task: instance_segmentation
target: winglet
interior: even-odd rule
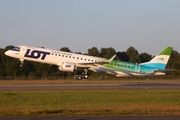
[[[110,63],[116,56],[115,54],[114,56],[109,59],[109,60],[103,62],[105,62]]]

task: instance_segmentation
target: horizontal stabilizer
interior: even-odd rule
[[[173,69],[166,69],[164,70],[154,70],[154,72],[158,72],[167,74],[171,74],[176,71]]]

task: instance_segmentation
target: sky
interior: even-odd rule
[[[51,49],[58,50],[63,47],[68,47],[73,52],[78,52],[87,53],[88,48],[97,47],[98,49],[112,47],[118,52],[126,51],[131,46],[135,48],[140,53],[145,52],[154,56],[167,46],[171,46],[180,53],[180,0],[0,0],[0,48],[4,48],[9,45],[17,46],[20,45],[24,45],[41,47],[45,47]]]

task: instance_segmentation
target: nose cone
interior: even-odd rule
[[[19,52],[17,51],[9,50],[4,53],[6,56],[7,56],[15,58],[19,58]]]
[[[9,56],[9,50],[4,53],[4,54],[8,56]]]

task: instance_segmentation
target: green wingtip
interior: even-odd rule
[[[157,55],[171,55],[171,53],[173,49],[173,47],[167,47]]]

